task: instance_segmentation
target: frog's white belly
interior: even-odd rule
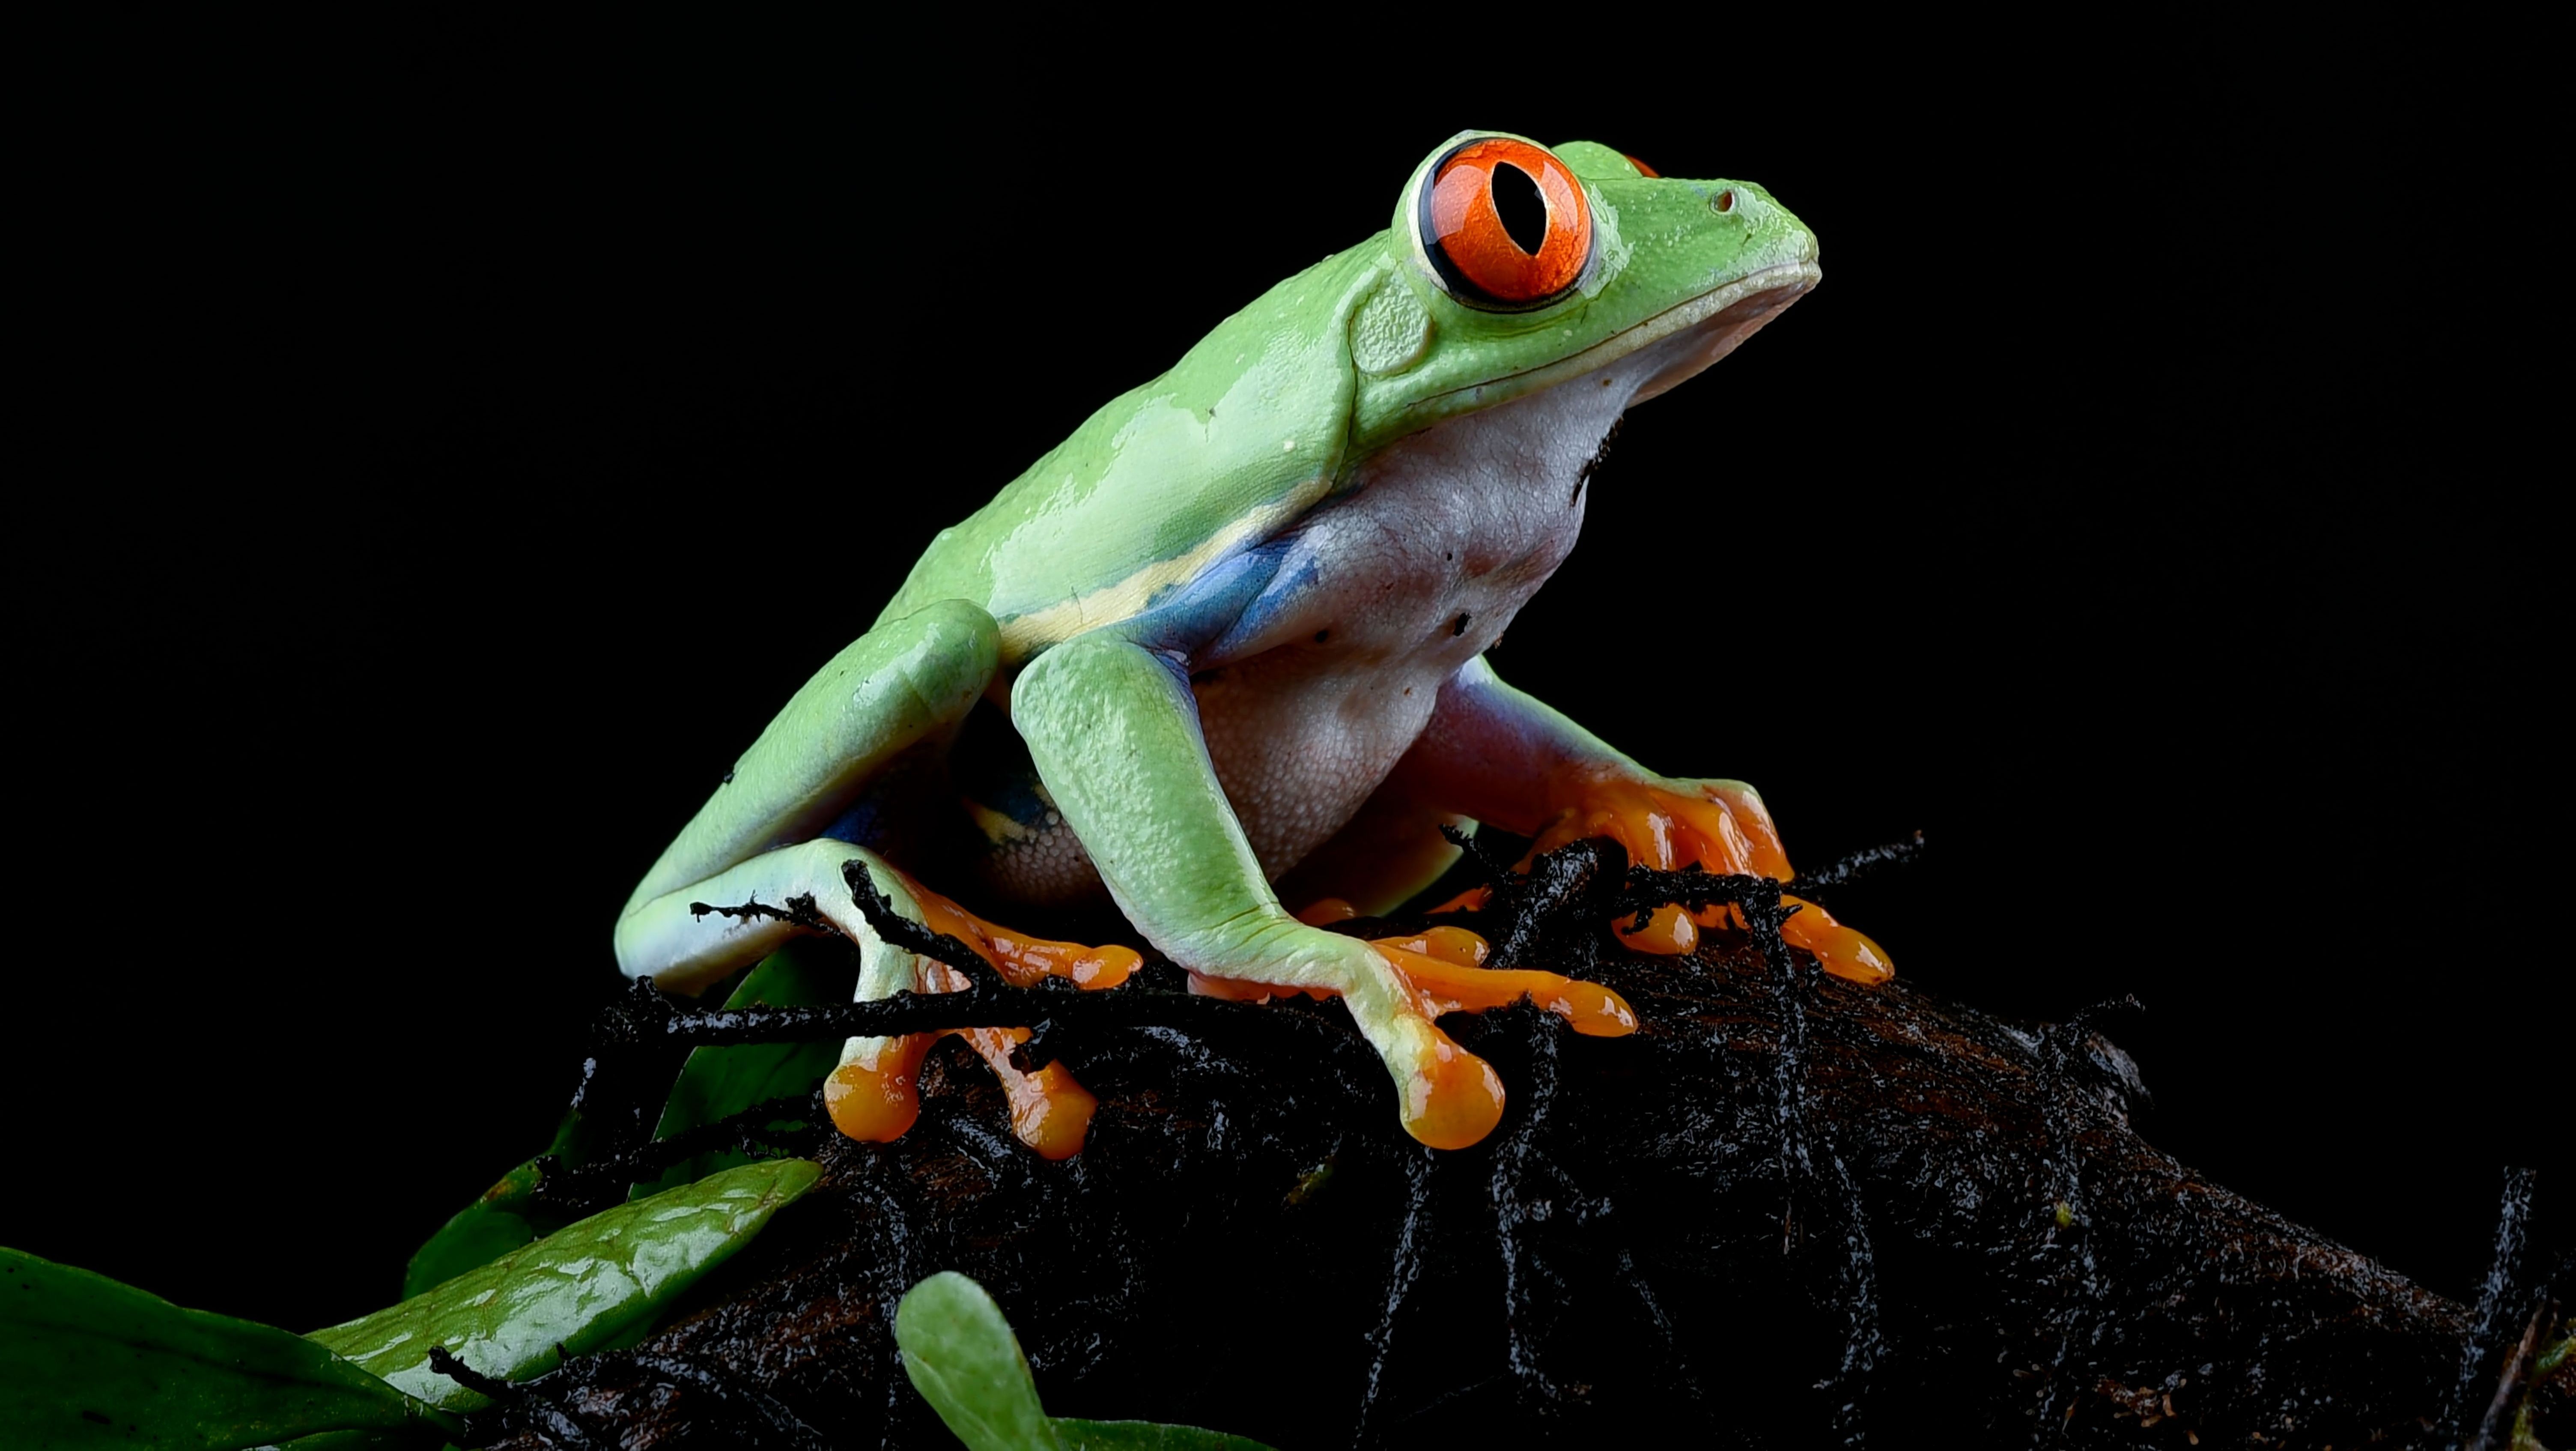
[[[1655,348],[1526,398],[1443,423],[1386,449],[1362,466],[1349,491],[1305,517],[1288,536],[1274,581],[1238,624],[1188,662],[1205,738],[1216,772],[1268,876],[1281,876],[1348,822],[1424,729],[1445,679],[1493,644],[1573,547],[1583,518],[1590,467],[1631,398],[1662,366]],[[981,864],[987,886],[1024,901],[1060,903],[1100,891],[1098,878],[1059,817]]]
[[[1554,572],[1577,541],[1586,502],[1585,474],[1626,401],[1625,391],[1586,379],[1427,430],[1368,461],[1353,492],[1305,520],[1279,571],[1294,591],[1243,654],[1193,664],[1202,728],[1218,775],[1267,873],[1281,875],[1346,824],[1420,734],[1448,677],[1499,639],[1523,605]]]

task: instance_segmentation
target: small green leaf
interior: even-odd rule
[[[380,1444],[431,1447],[462,1432],[461,1425],[310,1341],[279,1329],[178,1306],[112,1279],[0,1248],[0,1423],[11,1446],[54,1448],[158,1446],[222,1451],[330,1431],[381,1431],[399,1438]]]
[[[751,1164],[652,1198],[612,1207],[377,1314],[312,1333],[310,1338],[433,1405],[469,1409],[485,1402],[428,1366],[428,1350],[440,1345],[485,1375],[518,1380],[558,1364],[557,1348],[576,1354],[606,1348],[648,1329],[654,1316],[699,1277],[750,1241],[778,1208],[799,1196],[819,1177],[821,1167],[807,1160],[777,1160]]]
[[[971,1451],[1060,1451],[1060,1445],[1041,1407],[1029,1368],[1003,1314],[989,1295],[971,1279],[954,1271],[935,1274],[913,1287],[899,1303],[894,1328],[907,1377],[948,1427]]]
[[[998,1305],[974,1280],[955,1272],[942,1272],[917,1284],[899,1303],[894,1328],[908,1378],[949,1428],[972,1451],[1270,1451],[1269,1447],[1242,1437],[1190,1427],[1138,1421],[1100,1421],[1045,1417],[1023,1354]]]
[[[405,1300],[542,1237],[546,1230],[530,1197],[539,1176],[534,1160],[515,1167],[478,1199],[453,1215],[413,1256],[407,1267],[401,1291]]]
[[[655,1135],[663,1138],[728,1116],[774,1097],[810,1093],[837,1062],[838,1044],[780,1044],[697,1050],[684,1065]],[[510,1170],[478,1199],[456,1213],[414,1254],[405,1275],[401,1292],[406,1300],[565,1227],[571,1218],[537,1202],[533,1195],[539,1177],[534,1158]],[[856,971],[845,943],[816,937],[791,944],[747,973],[726,1004],[817,1005],[849,1000]],[[639,1198],[754,1161],[741,1153],[704,1154],[675,1167],[654,1184],[639,1185],[631,1197]],[[548,1152],[563,1164],[577,1166],[590,1160],[596,1135],[580,1113],[567,1113]]]
[[[1053,1425],[1064,1451],[1273,1451],[1269,1446],[1243,1437],[1192,1427],[1137,1421],[1097,1421],[1074,1418],[1054,1418]]]
[[[406,1300],[566,1226],[571,1217],[539,1204],[533,1195],[540,1177],[534,1158],[510,1170],[478,1199],[453,1215],[413,1256],[406,1271],[402,1292]],[[547,1152],[565,1164],[576,1165],[586,1160],[593,1134],[582,1113],[567,1112]]]
[[[839,1042],[770,1043],[698,1048],[691,1053],[665,1106],[654,1137],[664,1139],[747,1110],[777,1097],[810,1095],[839,1062]],[[855,986],[856,970],[849,947],[840,940],[820,937],[795,941],[772,955],[748,973],[724,1006],[812,1006],[848,1002]],[[737,1151],[703,1154],[672,1167],[656,1182],[635,1186],[635,1198],[659,1192],[753,1160]]]

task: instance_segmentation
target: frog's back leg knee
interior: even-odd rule
[[[678,990],[693,990],[755,960],[795,930],[774,922],[749,922],[688,912],[692,901],[732,907],[755,899],[773,907],[805,894],[845,933],[858,924],[838,870],[859,849],[838,841],[814,840],[898,753],[962,720],[992,679],[999,659],[999,633],[989,614],[967,602],[952,599],[882,625],[843,649],[794,695],[648,873],[622,911],[616,939],[620,965],[631,976],[652,976]]]

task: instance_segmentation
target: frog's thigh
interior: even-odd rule
[[[816,912],[860,948],[862,957],[857,999],[875,999],[914,986],[915,956],[885,944],[876,936],[855,904],[843,870],[851,862],[861,863],[898,913],[919,922],[922,915],[902,877],[880,857],[857,845],[826,837],[765,853],[680,891],[653,900],[621,920],[618,935],[621,962],[664,962],[654,976],[661,987],[692,993],[814,930],[767,916],[692,912],[692,904],[736,908],[752,902],[777,908],[800,896],[812,899]]]
[[[1013,684],[1013,719],[1051,796],[1077,834],[1123,912],[1144,936],[1177,964],[1204,975],[1337,991],[1400,1083],[1433,1055],[1434,1037],[1391,965],[1365,942],[1304,926],[1282,909],[1215,775],[1185,677],[1166,659],[1125,640],[1094,633],[1057,646],[1032,663]]]
[[[999,637],[991,617],[967,602],[947,600],[875,629],[847,647],[800,689],[648,873],[621,915],[615,942],[621,967],[629,976],[651,976],[676,991],[694,991],[763,956],[796,930],[781,923],[692,915],[689,903],[782,905],[791,896],[813,894],[822,913],[847,933],[859,925],[837,872],[852,850],[843,842],[818,841],[771,849],[819,833],[901,751],[963,720],[994,673]]]
[[[1283,903],[1298,911],[1328,896],[1348,902],[1363,916],[1384,915],[1430,886],[1456,861],[1461,852],[1440,833],[1443,824],[1472,832],[1476,824],[1470,817],[1440,807],[1425,792],[1420,781],[1400,763],[1342,829],[1280,879],[1276,891]]]
[[[1548,788],[1567,769],[1591,765],[1613,766],[1642,775],[1634,763],[1558,711],[1503,682],[1481,655],[1464,663],[1443,685],[1428,723],[1392,773],[1421,800],[1440,810],[1460,813],[1503,831],[1530,836],[1544,827],[1559,807]]]

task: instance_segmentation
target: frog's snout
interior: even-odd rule
[[[1815,234],[1758,186],[1742,182],[1717,180],[1705,183],[1705,207],[1716,225],[1741,231],[1759,267],[1815,262],[1819,252]]]

